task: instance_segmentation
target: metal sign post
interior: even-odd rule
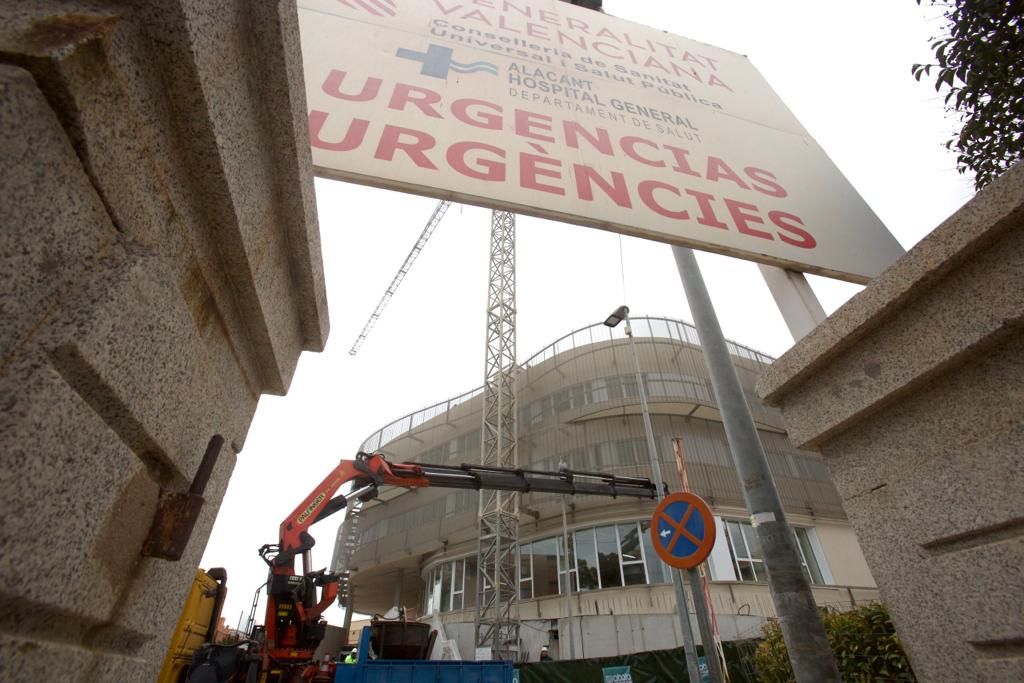
[[[706,617],[698,620],[698,624],[704,646],[709,675],[713,683],[724,683],[729,681],[727,665],[715,621],[714,612],[710,604],[711,596],[699,567],[687,570],[687,575],[695,596],[695,609]],[[683,492],[691,492],[687,476],[680,438],[673,438],[673,444]],[[709,656],[709,643],[715,656]]]
[[[724,679],[712,632],[709,612],[699,572],[696,567],[707,559],[715,543],[717,531],[713,515],[708,505],[698,496],[690,492],[672,493],[663,499],[656,508],[651,520],[651,532],[654,550],[665,563],[677,569],[683,570],[690,587],[711,683],[721,683]]]
[[[826,319],[825,312],[810,286],[804,274],[801,272],[760,264],[759,269],[771,293],[794,340],[798,341]]]
[[[808,583],[804,575],[795,544],[795,537],[785,517],[766,457],[693,251],[685,248],[673,247],[674,255],[718,402],[730,450],[748,509],[763,552],[770,590],[779,619],[797,683],[839,683],[841,679]]]

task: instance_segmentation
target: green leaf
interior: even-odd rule
[[[936,93],[948,88],[943,100],[947,110],[957,113],[959,131],[954,129],[948,149],[957,153],[958,172],[973,171],[975,178],[975,186],[980,189],[1012,164],[1024,158],[1024,136],[1020,135],[1024,98],[1024,76],[1019,67],[1024,61],[1024,22],[1020,21],[1020,0],[932,0],[929,5],[943,7],[942,15],[946,24],[929,44],[936,57],[938,71],[934,82]],[[917,82],[932,76],[930,66],[915,64],[911,73]]]

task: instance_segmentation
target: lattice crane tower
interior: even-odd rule
[[[513,468],[518,467],[515,392],[516,350],[515,255],[515,213],[492,211],[488,292],[481,464],[485,466]],[[517,573],[518,517],[518,493],[480,490],[479,509],[479,538],[477,572],[477,612],[475,620],[477,659],[490,656],[515,660],[519,645],[519,625]]]

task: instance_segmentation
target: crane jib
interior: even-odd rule
[[[620,497],[656,498],[656,487],[649,479],[567,470],[552,472],[518,469],[507,469],[465,464],[458,466],[419,464],[422,474],[429,482],[432,487],[554,493],[558,494]]]

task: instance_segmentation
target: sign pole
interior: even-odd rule
[[[714,636],[708,603],[699,569],[694,567],[686,570],[686,576],[693,597],[695,610],[706,662],[711,683],[721,683],[725,680]],[[680,459],[681,452],[677,443],[676,455],[683,492],[690,492],[685,470]]]
[[[780,498],[775,486],[764,451],[734,368],[727,346],[693,251],[674,245],[673,252],[717,399],[731,453],[752,523],[763,551],[769,586],[782,629],[796,681],[800,683],[839,683],[841,679],[808,583],[804,575],[795,544],[795,537],[785,517]]]
[[[704,651],[704,656],[708,667],[709,679],[712,683],[723,683],[724,677],[710,621],[708,606],[699,569],[692,568],[685,571],[694,600],[694,605]]]
[[[720,645],[713,622],[713,612],[709,605],[710,599],[710,591],[705,592],[705,586],[698,566],[687,570],[687,574],[692,590],[701,592],[701,603],[699,608],[695,600],[695,609],[699,609],[698,616],[698,623],[709,669],[709,674],[713,683],[723,683],[728,680],[725,670],[728,666],[724,661],[724,656],[720,652]],[[686,471],[681,438],[674,438],[673,443],[681,484],[682,491],[687,493],[691,492]],[[709,653],[709,646],[713,652],[714,656]]]
[[[665,563],[677,570],[686,570],[704,645],[709,680],[713,683],[722,683],[722,672],[718,660],[703,588],[697,567],[707,559],[715,543],[717,526],[711,510],[705,501],[695,494],[685,491],[669,494],[662,498],[656,507],[651,522],[651,539],[654,550]]]
[[[810,286],[804,274],[800,272],[758,263],[759,270],[773,297],[794,340],[798,341],[826,319],[825,312]]]

